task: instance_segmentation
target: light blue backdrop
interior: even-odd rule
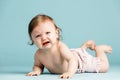
[[[102,44],[108,44],[112,46],[113,48],[113,53],[110,55],[108,55],[109,60],[111,65],[119,65],[120,63],[120,57],[119,59],[120,51],[119,47],[120,43],[120,0],[0,0],[0,67],[3,66],[32,66],[33,64],[33,55],[37,48],[33,46],[28,45],[29,39],[27,31],[29,21],[36,15],[40,13],[43,13],[53,17],[59,27],[62,28],[62,32],[63,42],[64,42],[71,48],[79,47],[84,42],[90,39],[94,40],[97,44],[97,45]],[[90,54],[94,54],[93,52]]]

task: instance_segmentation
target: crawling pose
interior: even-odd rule
[[[60,40],[60,28],[56,26],[56,25],[52,18],[46,15],[38,15],[34,17],[29,24],[29,30],[28,28],[30,38],[32,42],[32,44],[35,44],[38,48],[38,49],[35,54],[34,61],[33,71],[27,74],[27,76],[40,75],[43,71],[44,67],[45,67],[52,73],[61,74],[60,77],[61,78],[71,78],[77,71],[78,73],[85,72],[105,72],[107,71],[109,67],[109,63],[107,58],[106,53],[111,53],[112,49],[111,47],[107,45],[103,45],[97,46],[96,45],[94,41],[90,40],[84,43],[80,48],[74,49],[70,49],[61,41]],[[88,49],[88,48],[95,51],[96,55],[95,57],[92,56],[85,50]]]

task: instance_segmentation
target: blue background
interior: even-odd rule
[[[119,65],[120,63],[120,57],[119,59],[120,49],[119,50],[120,41],[120,0],[0,0],[0,67],[9,66],[32,66],[34,61],[33,56],[34,58],[34,53],[37,49],[36,46],[30,46],[28,43],[30,42],[27,29],[28,29],[28,25],[31,19],[36,15],[40,13],[42,13],[46,14],[50,16],[54,19],[56,23],[62,30],[62,37],[63,37],[62,41],[66,43],[70,48],[80,47],[84,42],[90,39],[94,40],[95,41],[97,45],[103,44],[107,44],[112,46],[113,48],[113,53],[110,55],[108,55],[109,60],[111,65]],[[91,52],[92,56],[95,52]]]

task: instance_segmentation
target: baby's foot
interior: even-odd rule
[[[90,41],[85,42],[82,47],[83,48],[87,49],[88,48],[92,50],[95,50],[96,45],[94,41],[92,40],[88,40]]]
[[[87,42],[87,47],[91,49],[91,50],[95,50],[96,44],[94,41],[90,40]]]
[[[103,52],[107,53],[112,53],[112,47],[107,45],[99,45],[101,46],[96,46],[95,50],[105,51]]]

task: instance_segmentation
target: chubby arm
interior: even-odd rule
[[[30,72],[26,75],[29,76],[39,76],[43,71],[44,67],[40,62],[38,56],[39,56],[38,51],[35,53],[34,60],[34,64],[32,72]]]
[[[78,59],[77,58],[70,50],[64,43],[60,42],[60,46],[61,56],[65,59],[67,60],[68,64],[68,68],[67,72],[64,72],[61,76],[60,74],[60,78],[71,78],[75,73],[78,67]]]

